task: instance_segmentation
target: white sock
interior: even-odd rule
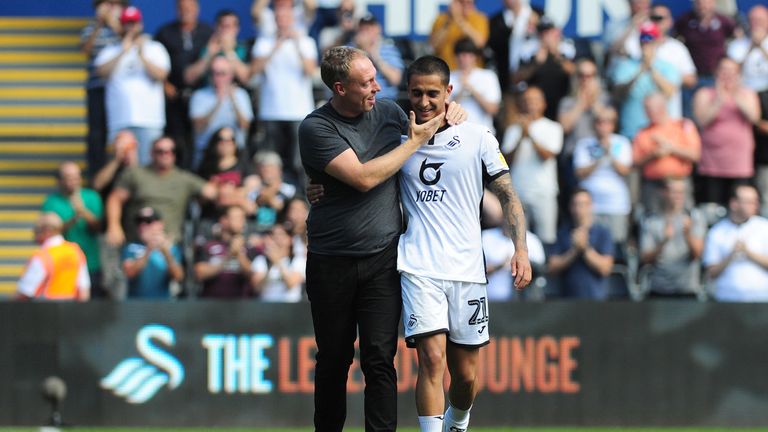
[[[454,407],[449,403],[448,409],[446,410],[444,420],[444,432],[465,432],[468,427],[471,407],[465,411]]]
[[[443,428],[443,418],[442,414],[437,416],[419,416],[418,418],[421,432],[442,432]]]

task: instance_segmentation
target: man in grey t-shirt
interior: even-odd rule
[[[395,175],[408,157],[433,136],[443,119],[465,118],[465,112],[440,114],[431,121],[418,125],[412,112],[409,119],[394,102],[375,99],[380,87],[375,78],[377,71],[364,51],[348,47],[333,47],[325,53],[321,66],[321,78],[334,94],[329,102],[309,115],[300,126],[299,139],[302,162],[311,183],[321,183],[324,188],[322,200],[312,202],[308,222],[307,293],[310,301],[317,346],[315,382],[315,429],[325,431],[342,431],[346,414],[346,380],[353,357],[356,335],[360,333],[361,368],[366,378],[365,405],[366,430],[395,431],[397,424],[396,402],[397,386],[394,366],[401,306],[400,278],[396,268],[397,242],[402,226]]]
[[[648,295],[652,297],[694,297],[700,284],[699,278],[700,258],[703,250],[706,231],[706,223],[702,214],[695,210],[690,211],[686,210],[686,198],[688,194],[688,185],[685,179],[667,179],[662,190],[663,209],[661,213],[649,216],[642,221],[640,238],[641,262],[650,266]]]

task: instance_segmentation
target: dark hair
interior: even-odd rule
[[[239,17],[235,11],[231,9],[222,9],[217,12],[215,19],[215,23],[218,25],[223,18],[229,16],[233,16],[238,20],[238,26],[240,21]]]
[[[477,54],[481,53],[480,51],[473,41],[468,37],[463,37],[456,42],[454,46],[454,53],[457,54],[467,52]]]
[[[353,47],[343,46],[336,46],[328,49],[323,56],[321,64],[321,77],[324,84],[333,91],[334,83],[339,82],[345,83],[348,82],[351,62],[356,59],[362,57],[367,57],[365,51]]]
[[[441,58],[431,55],[425,55],[415,60],[407,69],[406,78],[409,83],[413,75],[436,75],[440,76],[442,84],[447,86],[450,81],[450,69],[447,63]]]
[[[219,158],[217,154],[217,149],[219,140],[219,136],[222,130],[227,129],[231,129],[235,135],[235,128],[227,125],[216,130],[209,139],[206,145],[203,158],[198,169],[198,175],[204,179],[208,180],[218,172],[218,166]],[[242,150],[238,148],[236,151],[237,160],[242,162]]]
[[[592,196],[590,192],[586,189],[582,187],[577,187],[572,191],[571,196],[571,201],[573,201],[574,197],[579,194],[582,193],[586,193],[591,199],[592,197]]]
[[[753,190],[757,193],[758,199],[758,203],[761,203],[761,195],[759,189],[749,182],[737,182],[730,188],[729,195],[729,202],[738,198],[738,190],[742,188],[749,188]]]

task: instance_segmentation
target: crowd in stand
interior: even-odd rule
[[[427,43],[386,39],[376,18],[350,0],[338,0],[336,8],[320,8],[312,1],[254,0],[251,12],[256,38],[245,42],[240,37],[241,17],[229,10],[218,11],[213,27],[198,20],[199,0],[176,0],[177,20],[161,27],[153,38],[143,32],[143,12],[122,0],[94,0],[95,18],[82,32],[82,50],[90,56],[88,83],[88,177],[91,188],[82,187],[78,164],[62,163],[58,174],[60,189],[45,201],[39,224],[41,250],[19,284],[20,297],[47,297],[45,275],[58,267],[46,250],[72,241],[83,250],[90,283],[76,270],[65,276],[78,283],[77,298],[247,297],[286,303],[303,299],[308,204],[303,197],[307,181],[298,152],[298,127],[303,118],[328,97],[320,84],[318,65],[324,50],[333,45],[353,45],[366,51],[376,67],[381,97],[402,101],[404,68],[417,51],[432,51],[451,66],[452,99],[464,106],[470,121],[485,125],[497,135],[529,222],[528,246],[538,282],[525,293],[514,291],[508,272],[513,249],[492,196],[483,201],[484,242],[491,300],[559,298],[712,298],[725,301],[768,301],[768,221],[758,214],[768,215],[768,7],[756,4],[743,18],[715,8],[715,0],[693,0],[692,9],[674,18],[666,4],[629,0],[631,16],[607,22],[603,45],[567,40],[551,19],[522,0],[504,0],[502,10],[489,18],[475,7],[474,0],[453,0],[435,20]]]

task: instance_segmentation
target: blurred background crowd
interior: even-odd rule
[[[298,153],[297,129],[304,116],[331,97],[318,76],[323,50],[336,45],[353,45],[367,52],[376,67],[381,97],[393,99],[409,110],[403,72],[411,60],[429,52],[444,58],[451,68],[452,96],[469,112],[469,119],[495,132],[526,211],[529,226],[528,243],[536,280],[524,293],[513,289],[509,266],[513,250],[495,196],[486,194],[482,211],[490,299],[495,301],[563,298],[620,299],[669,298],[730,301],[768,301],[768,220],[768,162],[768,7],[758,4],[741,16],[730,1],[692,0],[689,10],[675,17],[664,1],[628,0],[630,17],[608,21],[602,41],[568,40],[551,18],[524,0],[503,0],[497,13],[487,17],[471,0],[452,0],[435,20],[427,42],[387,39],[377,18],[351,0],[253,0],[249,21],[230,10],[219,10],[213,23],[200,22],[198,0],[176,0],[176,14],[152,36],[143,32],[143,11],[123,0],[94,0],[94,18],[81,32],[81,50],[89,56],[87,88],[88,129],[87,172],[71,161],[61,164],[58,173],[59,191],[46,198],[34,233],[40,247],[17,285],[20,298],[249,298],[264,301],[302,301],[306,252],[306,178]],[[58,292],[50,282],[54,276],[77,282],[75,291]],[[239,29],[253,25],[256,36],[244,41]]]

